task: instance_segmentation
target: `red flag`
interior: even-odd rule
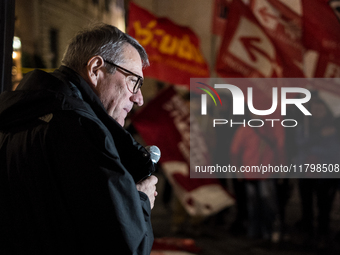
[[[303,70],[303,54],[304,48],[301,40],[302,36],[302,13],[300,0],[290,1],[264,0],[253,0],[252,2],[251,9],[257,20],[275,46],[277,56],[280,60],[282,64],[282,77],[304,77]]]
[[[230,13],[216,66],[216,70],[220,75],[230,77],[303,77],[302,58],[302,54],[303,48],[301,44],[301,20],[298,15],[282,3],[273,5],[271,0],[252,0],[250,6],[247,6],[240,1],[234,1],[230,7]]]
[[[334,54],[324,53],[319,51],[309,50],[305,53],[304,62],[305,60],[305,66],[306,76],[309,77],[313,77],[336,78],[340,77],[340,58],[335,56],[335,52]]]
[[[208,66],[200,50],[200,43],[198,37],[190,28],[178,25],[166,18],[159,18],[131,2],[130,4],[128,33],[133,37],[137,39],[141,45],[145,48],[149,56],[150,63],[150,67],[146,68],[144,72],[144,76],[152,77],[167,82],[175,84],[183,84],[189,86],[191,77],[209,77],[209,71]]]
[[[340,13],[336,10],[340,6],[340,2],[335,0],[328,1],[324,0],[302,0],[304,17],[303,22],[303,26],[304,30],[303,35],[303,42],[308,51],[306,53],[305,58],[305,62],[307,74],[308,77],[340,77],[340,68],[339,70],[340,63],[339,59],[340,55],[340,26],[339,19]]]
[[[268,37],[262,29],[251,12],[248,6],[244,5],[241,1],[233,1],[231,6],[227,25],[218,56],[216,66],[216,70],[219,75],[226,77],[269,77],[280,76],[281,71],[279,69],[275,71],[274,65],[278,66],[276,59],[276,52],[274,46]]]
[[[204,145],[200,149],[200,154],[199,158],[203,164],[207,164],[207,155],[205,152],[204,139],[198,135],[194,135],[194,139],[190,139],[190,125],[195,125],[190,117],[189,107],[171,86],[160,94],[132,118],[132,123],[147,144],[155,144],[160,148],[162,155],[160,162],[165,174],[182,204],[191,215],[201,215],[205,216],[216,212],[234,203],[234,199],[223,189],[218,180],[214,179],[190,179],[190,142],[198,141],[197,144]],[[200,148],[195,147],[196,151]]]
[[[303,38],[304,44],[307,49],[311,49],[325,53],[333,54],[339,56],[340,54],[340,24],[337,18],[335,11],[329,6],[328,2],[332,2],[333,1],[317,0],[302,0],[303,5],[304,19],[304,31]]]

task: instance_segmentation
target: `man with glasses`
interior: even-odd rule
[[[3,93],[0,98],[0,226],[6,237],[2,241],[4,254],[150,254],[153,238],[150,216],[157,195],[156,188],[157,178],[151,174],[154,170],[149,153],[123,128],[126,117],[134,105],[143,106],[143,99],[141,88],[143,81],[143,68],[149,65],[146,52],[138,42],[113,26],[101,24],[80,32],[71,41],[62,60],[63,65],[53,73],[46,73],[40,70],[36,70],[26,75],[15,91]]]

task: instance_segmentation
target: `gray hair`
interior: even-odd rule
[[[75,37],[72,39],[65,52],[62,60],[62,64],[78,72],[82,70],[90,58],[97,55],[101,56],[105,60],[107,60],[117,64],[124,62],[124,58],[123,53],[125,46],[127,43],[133,46],[138,52],[141,58],[143,68],[149,65],[148,57],[145,50],[135,39],[111,25],[100,23],[87,28],[77,33]],[[107,71],[111,73],[115,71],[115,67],[106,63],[105,64]]]

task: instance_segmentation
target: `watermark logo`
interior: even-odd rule
[[[308,102],[311,98],[311,94],[309,90],[303,88],[293,87],[281,87],[281,115],[286,115],[286,108],[288,104],[292,104],[296,106],[304,115],[311,115],[311,113],[307,110],[303,104]],[[228,89],[231,93],[233,100],[233,115],[245,115],[244,106],[245,100],[244,95],[241,89],[235,85],[227,84],[215,84],[214,87],[217,88]],[[253,102],[253,91],[251,87],[247,87],[247,105],[250,112],[256,115],[264,116],[272,114],[277,109],[278,103],[278,88],[273,86],[272,91],[272,105],[270,109],[262,110],[255,109]],[[207,111],[207,106],[206,95],[202,93],[201,98],[201,115],[206,115]],[[303,94],[306,96],[302,98],[297,98],[291,99],[286,97],[288,93],[298,93]],[[222,105],[221,99],[215,89],[210,86],[203,83],[199,83],[209,87],[218,97]],[[216,106],[217,105],[215,99],[210,92],[203,88],[199,88],[209,94],[212,98]]]
[[[207,113],[207,96],[206,94],[202,94],[201,97],[201,113],[202,115],[206,115]],[[214,92],[214,93],[217,97],[218,98],[221,105],[222,107],[222,101],[219,95],[216,90],[212,87],[206,84],[201,82],[197,82],[197,83],[202,85],[208,88],[212,91]],[[198,87],[196,88],[200,89],[208,94],[213,100],[215,104],[216,107],[217,105],[216,101],[214,97],[211,93],[211,92],[204,88]]]
[[[279,106],[281,116],[287,115],[287,106],[290,105],[298,109],[306,116],[312,115],[304,104],[309,102],[311,98],[311,92],[307,89],[299,87],[284,86],[278,87],[273,84],[269,84],[266,89],[270,94],[271,98],[262,99],[257,98],[257,101],[262,100],[271,100],[271,106],[264,109],[256,109],[254,105],[255,99],[253,93],[253,86],[260,86],[252,82],[252,86],[246,86],[246,97],[240,87],[232,84],[224,84],[216,83],[212,86],[197,81],[195,86],[206,93],[201,94],[201,115],[207,115],[207,109],[208,105],[207,100],[207,95],[210,96],[216,107],[218,103],[215,97],[217,97],[222,107],[222,100],[216,89],[221,93],[227,92],[232,100],[232,112],[233,116],[246,116],[245,109],[246,105],[250,113],[260,117],[255,119],[248,119],[250,116],[242,120],[242,122],[236,122],[232,119],[229,120],[222,118],[226,116],[221,116],[213,119],[213,127],[220,125],[230,124],[231,128],[234,124],[253,127],[262,127],[266,123],[270,123],[273,128],[275,122],[280,122],[283,127],[295,127],[299,123],[294,119],[283,119],[277,116],[275,119],[270,118],[276,111]],[[203,85],[201,87],[197,87],[197,84]],[[289,95],[295,95],[291,99]],[[289,126],[288,123],[294,123]],[[219,114],[215,112],[215,116]],[[259,116],[266,116],[268,117],[261,117]],[[244,87],[244,84],[240,85]]]

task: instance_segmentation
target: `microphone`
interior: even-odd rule
[[[153,145],[154,146],[146,146],[145,148],[150,154],[150,158],[154,165],[155,164],[159,161],[159,160],[161,156],[161,152],[159,148],[158,147]]]
[[[143,156],[144,158],[148,158],[148,163],[144,166],[146,167],[141,168],[137,165],[132,169],[136,169],[139,171],[133,171],[132,174],[136,184],[141,182],[150,176],[154,171],[155,173],[155,164],[159,161],[161,154],[160,149],[156,146],[147,146],[142,148],[144,148]],[[148,154],[145,152],[147,150]],[[150,158],[149,156],[150,153]]]

